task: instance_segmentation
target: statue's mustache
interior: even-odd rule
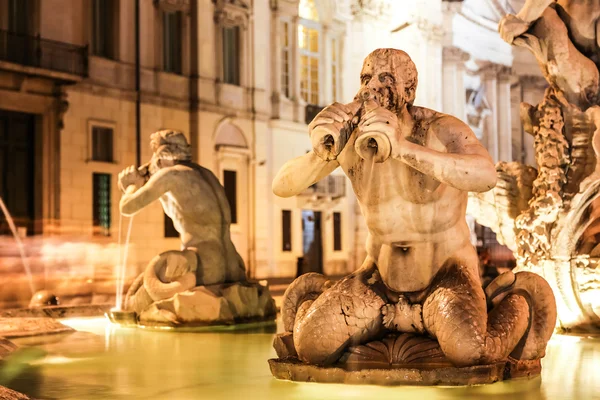
[[[370,88],[365,88],[361,89],[355,97],[354,100],[357,101],[365,102],[369,100],[372,100],[380,106],[395,112],[401,102],[401,98],[393,88],[388,86],[380,88],[376,89]]]

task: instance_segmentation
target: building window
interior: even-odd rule
[[[92,126],[92,161],[109,162],[113,162],[113,129],[109,127],[99,126]]]
[[[342,249],[341,227],[341,213],[339,212],[335,212],[333,213],[334,235],[334,251],[341,251]]]
[[[338,41],[334,38],[332,41],[332,63],[331,67],[332,79],[332,101],[337,101],[338,97],[338,92],[339,60],[339,56],[338,52],[339,48]]]
[[[182,12],[178,11],[179,12],[163,12],[163,59],[164,71],[177,74],[182,74],[182,21],[183,17]]]
[[[164,214],[164,237],[167,238],[177,238],[180,236],[176,229],[175,229],[173,221],[167,214]]]
[[[111,174],[99,173],[93,173],[93,219],[94,235],[110,236],[111,220]]]
[[[290,86],[291,64],[291,49],[290,28],[290,24],[285,21],[282,24],[282,38],[281,36],[282,44],[281,73],[281,92],[285,97],[290,98]]]
[[[11,32],[24,35],[30,34],[30,28],[29,24],[30,18],[33,8],[30,0],[9,0],[8,5],[8,30]]]
[[[298,35],[300,66],[300,94],[306,103],[317,105],[319,104],[319,66],[320,60],[319,55],[320,25],[318,22],[318,14],[314,0],[300,0],[299,7],[300,24],[298,27]]]
[[[223,76],[223,81],[228,84],[236,85],[240,85],[240,26],[227,26],[222,28]]]
[[[93,55],[113,59],[115,58],[115,48],[114,44],[115,40],[115,35],[113,23],[115,20],[115,5],[114,0],[92,0],[92,37],[91,50]]]
[[[282,251],[287,252],[291,252],[292,248],[291,235],[291,216],[292,214],[290,210],[282,210]]]
[[[224,185],[225,193],[229,203],[231,214],[231,223],[236,225],[237,221],[237,176],[236,171],[224,170]]]
[[[316,105],[320,104],[319,103],[319,30],[300,25],[298,35],[300,51],[300,89],[301,95],[305,102]]]

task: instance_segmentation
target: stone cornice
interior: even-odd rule
[[[422,37],[431,42],[439,42],[444,38],[445,32],[442,25],[435,24],[427,19],[423,18],[416,18],[414,21],[414,25],[416,26],[420,33]]]
[[[512,70],[510,67],[499,64],[490,63],[481,67],[476,73],[484,79],[496,78],[501,80],[505,80],[509,79],[513,75]]]
[[[470,54],[457,47],[451,46],[453,47],[443,47],[443,60],[450,62],[465,62],[470,59]]]
[[[190,14],[191,4],[190,6],[191,0],[154,0],[154,5],[162,11],[169,12],[177,12],[179,11]]]
[[[246,29],[251,18],[251,11],[247,3],[239,0],[212,0],[215,4],[214,19],[215,23],[220,26],[241,26]]]

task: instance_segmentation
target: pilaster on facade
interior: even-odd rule
[[[512,161],[512,137],[511,114],[511,102],[510,87],[513,76],[511,68],[498,64],[490,63],[483,66],[478,72],[480,76],[485,96],[490,106],[491,114],[484,123],[484,141],[489,152],[494,162],[503,161]]]
[[[414,24],[417,28],[420,36],[432,44],[441,44],[442,40],[445,36],[445,32],[443,26],[432,22],[426,18],[418,17],[414,20]]]
[[[430,108],[438,110],[443,108],[443,97],[440,91],[443,82],[442,75],[443,64],[442,47],[442,42],[444,35],[444,31],[442,25],[434,23],[426,18],[416,17],[409,25],[406,29],[406,35],[401,39],[403,43],[407,43],[406,50],[413,60],[418,70],[421,83],[417,91],[416,104],[422,105]]]
[[[451,46],[447,46],[442,48],[442,73],[443,77],[442,96],[443,96],[442,109],[443,112],[454,116],[462,120],[466,120],[465,101],[465,90],[464,77],[466,68],[465,63],[471,56],[459,48]]]
[[[512,138],[511,102],[511,84],[513,77],[511,69],[506,67],[501,69],[498,74],[498,122],[499,144],[499,157],[500,161],[513,161],[512,146],[513,139]]]

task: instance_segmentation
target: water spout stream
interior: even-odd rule
[[[33,279],[28,260],[26,258],[24,246],[18,234],[14,221],[7,208],[2,198],[0,196],[0,207],[2,210],[11,230],[16,242],[24,268],[28,278],[28,281],[32,296],[35,292],[35,288],[33,283]]]
[[[129,218],[129,221],[125,241],[123,254],[121,257],[121,240],[122,222],[123,216],[120,216],[119,223],[119,263],[117,267],[116,294],[116,303],[115,310],[122,311],[123,301],[123,294],[125,279],[129,245],[133,221],[133,216]]]

